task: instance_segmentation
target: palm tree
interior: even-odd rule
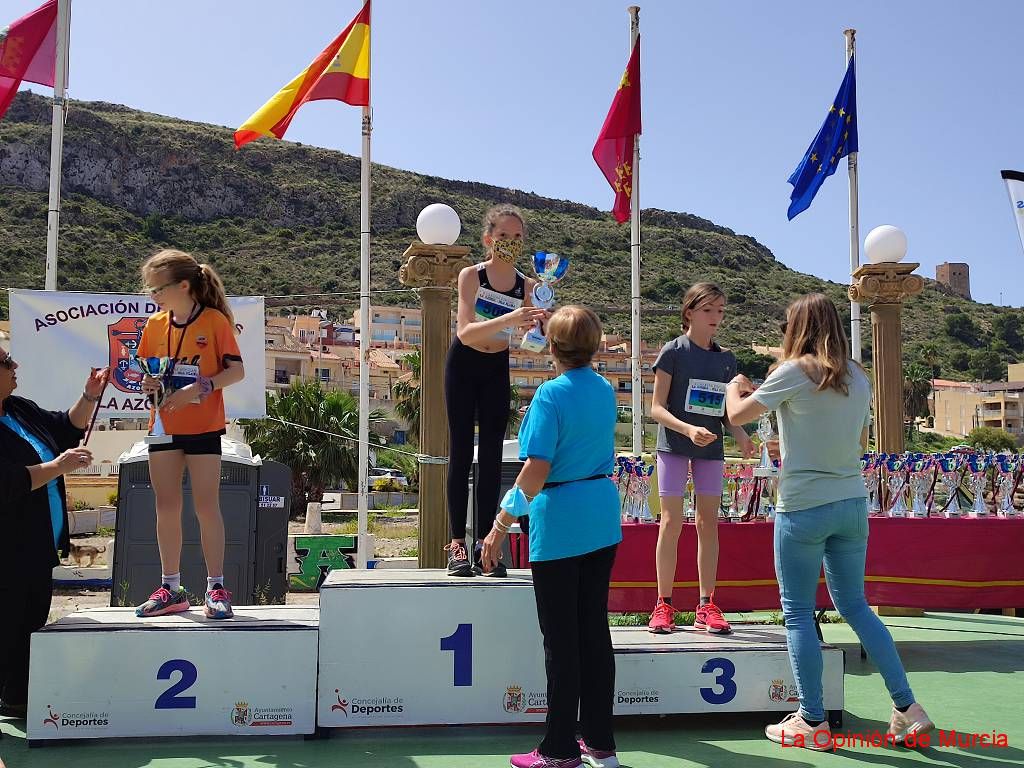
[[[912,420],[917,417],[928,414],[928,396],[932,389],[930,371],[919,363],[912,363],[904,370],[904,401],[906,417]]]
[[[409,440],[418,445],[420,433],[420,386],[421,364],[420,352],[418,350],[403,357],[403,363],[408,367],[409,373],[404,375],[394,384],[392,391],[395,414],[409,425]]]
[[[940,370],[941,358],[938,346],[931,342],[926,342],[919,347],[917,356],[920,363],[926,367],[930,374],[930,379],[932,403],[931,411],[933,419],[937,419],[934,380]]]
[[[358,484],[358,402],[351,394],[340,391],[323,392],[319,381],[295,381],[280,394],[267,393],[267,418],[241,420],[247,441],[255,453],[290,466],[293,473],[293,493],[292,512],[305,511],[306,501],[321,501],[325,488],[338,487],[341,481],[353,488]],[[371,432],[370,439],[371,448],[384,445],[384,439]],[[378,408],[369,415],[371,423],[382,420],[384,415]]]

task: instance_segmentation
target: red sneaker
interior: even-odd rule
[[[727,634],[731,633],[731,627],[724,617],[721,611],[714,603],[709,601],[708,603],[700,605],[696,608],[696,614],[694,624],[695,629],[703,629],[709,633],[718,634]]]
[[[649,623],[649,632],[656,634],[668,634],[672,632],[676,629],[674,622],[674,610],[672,606],[660,598],[651,616]]]

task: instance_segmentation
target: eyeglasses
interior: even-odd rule
[[[179,281],[171,281],[155,288],[151,287],[145,287],[143,291],[147,292],[150,296],[154,296],[169,287],[177,283]]]
[[[9,355],[0,361],[0,367],[6,368],[8,371],[13,370],[17,363],[14,358]]]

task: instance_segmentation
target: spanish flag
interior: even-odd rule
[[[630,219],[630,205],[633,192],[633,160],[635,136],[641,133],[640,42],[638,37],[593,150],[593,157],[615,193],[615,197],[612,212],[617,222],[622,223]]]
[[[357,106],[369,106],[370,42],[370,0],[367,1],[360,12],[337,38],[328,45],[313,62],[250,117],[234,134],[236,149],[262,136],[282,138],[299,108],[308,101],[335,99]]]

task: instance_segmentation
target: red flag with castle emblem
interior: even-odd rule
[[[0,119],[5,114],[22,81],[53,87],[55,76],[57,19],[57,0],[51,0],[0,30]]]
[[[593,158],[616,193],[612,212],[618,222],[622,223],[630,219],[630,201],[633,189],[633,161],[635,136],[641,132],[640,42],[638,37],[602,128],[593,149]]]

